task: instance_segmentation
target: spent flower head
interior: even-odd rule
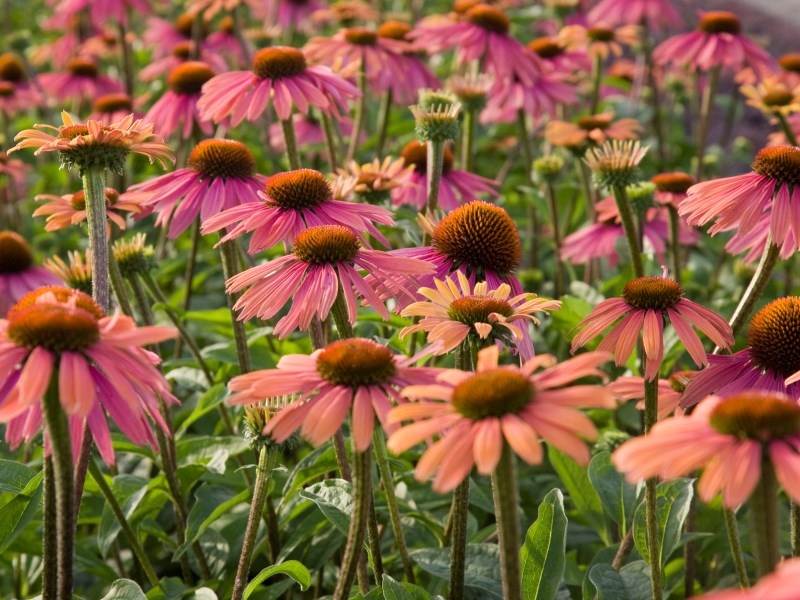
[[[599,147],[589,149],[583,159],[592,171],[595,182],[600,186],[607,188],[625,187],[635,182],[638,170],[638,165],[647,153],[648,147],[642,147],[639,141],[631,141],[609,140]]]
[[[458,118],[461,108],[459,101],[451,104],[438,104],[427,107],[421,104],[413,105],[410,109],[416,121],[415,132],[419,140],[426,142],[445,142],[452,141],[458,138],[460,134],[460,129]]]

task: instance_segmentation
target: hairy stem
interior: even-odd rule
[[[644,276],[644,269],[641,252],[639,238],[636,228],[632,209],[625,190],[624,186],[613,186],[613,193],[620,217],[631,257],[632,264],[635,277],[639,278]]]
[[[360,556],[363,550],[363,543],[367,527],[367,522],[371,500],[370,463],[371,452],[354,452],[353,509],[342,565],[333,596],[335,600],[347,600],[350,596],[350,591],[357,569]],[[366,590],[361,590],[364,594]]]
[[[722,509],[732,557],[737,576],[739,587],[743,589],[749,587],[749,581],[739,533],[735,511],[724,507]]]
[[[518,486],[517,482],[515,456],[508,443],[504,441],[500,460],[492,475],[492,485],[499,542],[502,585],[504,600],[522,600],[521,579],[519,556],[520,546],[520,524],[517,506]]]

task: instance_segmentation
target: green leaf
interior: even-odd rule
[[[405,582],[399,582],[386,574],[383,574],[382,582],[383,598],[386,600],[429,600],[433,597],[421,587]]]
[[[680,545],[683,524],[688,514],[694,490],[692,479],[682,478],[675,480],[659,483],[656,490],[657,502],[657,518],[659,541],[660,558],[662,566],[666,563],[670,555]],[[634,539],[635,545],[641,556],[647,561],[650,557],[647,545],[646,524],[646,508],[645,503],[641,502],[634,515]]]
[[[195,463],[205,464],[210,460],[219,455],[220,451],[226,451],[230,457],[248,450],[248,444],[241,436],[193,436],[179,440],[176,445],[176,451],[180,465]]]
[[[117,579],[112,585],[108,593],[102,600],[147,600],[146,596],[138,584],[131,580],[127,579]]]
[[[38,510],[43,492],[42,483],[44,471],[38,473],[26,468],[32,475],[18,492],[4,505],[0,509],[0,553],[4,552],[7,547],[15,540]],[[11,476],[10,486],[16,486],[22,483],[18,477],[14,477],[14,472],[22,476],[23,470],[15,471],[12,467],[8,467],[3,470]],[[11,461],[3,461],[1,462],[16,464]]]
[[[494,598],[501,600],[502,596],[499,554],[499,547],[495,544],[468,544],[466,550],[465,587],[481,592],[481,597],[485,599]],[[450,548],[427,548],[410,551],[410,556],[423,570],[445,580],[449,580],[450,574]]]
[[[188,429],[193,423],[214,409],[226,399],[227,395],[227,387],[222,383],[218,383],[207,390],[198,400],[193,410],[181,423],[176,432],[176,438],[180,438]]]
[[[626,565],[618,572],[608,564],[596,564],[589,571],[587,576],[597,591],[597,600],[650,600],[652,596],[649,573],[649,568],[645,562],[640,560]]]
[[[296,581],[300,586],[302,591],[307,590],[311,584],[311,575],[308,569],[301,563],[295,560],[290,560],[283,563],[266,568],[253,578],[247,586],[244,592],[244,599],[247,600],[250,596],[260,585],[263,581],[272,576],[278,574],[283,574],[287,575]]]
[[[19,494],[36,474],[36,472],[25,465],[11,460],[0,459],[0,492],[9,492],[13,494]]]
[[[609,543],[602,502],[590,481],[586,470],[569,457],[552,446],[548,446],[548,456],[554,469],[564,485],[580,517],[600,535],[604,542]]]
[[[138,476],[122,474],[117,476],[112,480],[111,487],[115,497],[119,503],[125,516],[129,520],[148,490],[148,480]],[[97,543],[101,554],[105,559],[121,529],[121,525],[107,504],[105,503],[97,533]]]
[[[195,493],[195,502],[190,511],[187,520],[186,542],[178,548],[173,556],[173,560],[179,559],[192,543],[198,540],[211,524],[237,504],[247,501],[250,497],[251,489],[246,489],[235,495],[229,488],[207,484],[202,484]]]
[[[565,564],[567,519],[564,509],[562,492],[557,488],[550,491],[545,497],[539,507],[537,520],[530,527],[520,554],[520,562],[523,597],[527,600],[550,600],[556,596],[564,572]]]
[[[603,451],[593,457],[588,468],[588,476],[601,501],[607,515],[620,526],[621,535],[624,536],[632,519],[638,494],[638,487],[627,482],[622,474],[618,472],[611,462],[611,452]]]
[[[300,496],[313,502],[318,506],[328,520],[343,534],[347,535],[349,528],[350,516],[352,512],[352,487],[351,483],[341,479],[331,479],[306,487],[300,492]]]

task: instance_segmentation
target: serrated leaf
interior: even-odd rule
[[[341,532],[346,536],[349,530],[350,516],[352,512],[352,487],[351,483],[341,479],[331,479],[306,487],[300,492],[300,496],[314,502],[320,509],[328,520]]]
[[[190,547],[193,542],[197,541],[214,521],[239,503],[245,502],[249,499],[251,491],[246,489],[237,494],[228,488],[207,484],[202,484],[195,493],[195,502],[190,511],[187,519],[186,542],[177,549],[172,560],[177,560]]]
[[[102,600],[147,600],[147,597],[137,583],[128,579],[117,579],[112,585],[110,590]]]
[[[627,482],[622,474],[617,471],[611,461],[611,452],[603,451],[593,457],[588,468],[588,476],[601,501],[606,514],[620,526],[621,535],[624,536],[632,520],[638,494],[640,488]]]
[[[602,502],[590,481],[586,470],[569,457],[552,446],[548,446],[548,456],[554,469],[564,485],[579,515],[585,519],[586,523],[594,529],[604,541],[608,543],[608,535]]]
[[[252,593],[259,587],[262,582],[273,575],[282,574],[287,575],[296,581],[300,586],[302,591],[307,590],[311,584],[311,575],[308,569],[301,563],[295,560],[290,560],[283,563],[266,568],[253,578],[247,586],[244,592],[244,599],[247,600]]]
[[[19,491],[4,505],[0,509],[0,554],[13,542],[36,513],[40,505],[43,492],[42,482],[44,473],[43,471],[36,474],[32,470],[28,469],[32,475]],[[21,483],[20,478],[12,478],[11,483],[15,487]],[[5,472],[13,476],[9,468]],[[22,475],[21,469],[18,474]],[[8,463],[13,461],[2,461]]]
[[[551,600],[556,596],[564,571],[565,563],[567,519],[564,509],[562,492],[557,488],[550,491],[539,506],[537,519],[528,530],[525,541],[520,553],[520,563],[523,597],[527,600]]]
[[[479,592],[482,598],[486,599],[491,598],[502,599],[502,594],[499,553],[499,547],[495,544],[468,544],[466,550],[465,586]],[[427,548],[410,551],[410,556],[423,570],[445,580],[449,580],[450,574],[450,548]]]
[[[670,555],[678,546],[681,539],[683,524],[688,514],[694,490],[692,479],[683,478],[659,483],[656,490],[657,502],[657,518],[660,558],[662,566],[666,563]],[[642,501],[636,511],[634,518],[634,541],[637,550],[645,561],[649,560],[649,553],[647,545],[646,520],[646,503]]]

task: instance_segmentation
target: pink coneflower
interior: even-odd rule
[[[523,361],[532,358],[534,354],[528,323],[540,324],[534,313],[560,309],[560,301],[537,298],[535,294],[526,293],[511,297],[511,287],[506,283],[490,291],[485,281],[471,285],[464,274],[457,271],[457,283],[449,276],[443,280],[435,279],[436,289],[423,287],[417,292],[429,300],[425,302],[416,302],[406,307],[401,314],[406,317],[423,317],[418,323],[400,330],[400,338],[418,331],[427,331],[428,350],[437,355],[449,352],[465,341],[483,347],[493,344],[498,344],[514,349]]]
[[[752,173],[699,183],[690,188],[679,209],[679,213],[692,225],[702,225],[714,219],[715,223],[709,230],[710,234],[736,229],[736,236],[744,236],[767,221],[773,244],[781,247],[781,255],[787,257],[800,248],[800,148],[792,146],[769,146],[759,151],[751,165]]]
[[[95,99],[93,103],[93,111],[87,119],[99,121],[107,125],[119,121],[128,115],[134,112],[134,104],[132,99],[127,93],[115,93],[102,96]]]
[[[311,21],[311,17],[314,12],[319,10],[325,8],[326,4],[320,0],[268,0],[266,3],[266,12],[265,23],[278,25],[281,29],[293,31],[308,31]]]
[[[138,72],[138,78],[144,82],[149,82],[157,79],[171,72],[180,65],[193,59],[198,55],[195,42],[191,40],[187,40],[177,43],[168,55],[153,61]],[[215,50],[210,49],[205,45],[200,45],[199,60],[205,63],[216,73],[225,73],[230,69],[224,58]]]
[[[33,129],[23,130],[15,136],[16,145],[8,153],[25,148],[36,148],[35,155],[45,152],[58,151],[62,165],[69,167],[76,165],[82,168],[106,168],[115,172],[122,172],[125,159],[130,152],[146,156],[151,164],[156,160],[165,168],[175,162],[170,147],[164,143],[161,137],[153,133],[153,124],[145,124],[140,120],[135,120],[132,114],[117,122],[107,125],[97,121],[75,122],[67,112],[61,111],[63,125],[58,127],[47,124],[36,124]],[[41,131],[43,129],[55,130],[55,135]]]
[[[682,172],[670,172],[666,173],[660,173],[652,177],[651,182],[657,187],[652,198],[661,205],[668,205],[677,209],[686,197],[688,191],[696,182],[695,178],[690,174]]]
[[[70,102],[76,100],[92,100],[97,97],[106,94],[123,92],[124,88],[121,82],[114,78],[100,74],[96,61],[92,58],[86,57],[76,57],[69,61],[66,72],[56,73],[46,73],[38,75],[38,82],[47,95],[59,102]]]
[[[152,9],[148,0],[61,0],[55,8],[56,13],[63,16],[78,17],[84,11],[88,12],[91,22],[99,26],[110,20],[123,25],[127,24],[129,14],[133,14],[139,17],[150,14]]]
[[[611,27],[606,23],[598,22],[585,26],[576,24],[563,27],[556,38],[569,50],[584,50],[590,55],[604,60],[611,56],[619,57],[623,55],[625,47],[631,47],[638,43],[640,35],[640,27],[636,25],[626,25]]]
[[[25,294],[42,286],[62,284],[61,279],[46,268],[34,266],[33,256],[30,246],[23,237],[16,233],[9,231],[0,231],[0,318],[4,318],[13,305],[17,303]]]
[[[590,10],[587,16],[590,22],[603,21],[611,25],[626,24],[638,25],[644,22],[652,31],[664,28],[680,28],[683,24],[683,19],[669,0],[600,0],[600,2]]]
[[[352,186],[343,186],[357,199],[370,204],[376,204],[389,200],[391,191],[405,186],[414,185],[410,180],[414,165],[407,165],[402,157],[397,159],[387,155],[382,161],[376,158],[372,162],[363,164],[352,161],[348,164],[346,169],[338,169],[338,175],[340,179],[345,181],[355,179]]]
[[[211,139],[200,142],[190,153],[187,167],[130,187],[120,198],[124,201],[137,202],[159,214],[155,225],[162,226],[169,224],[169,238],[175,238],[188,228],[199,215],[201,221],[206,221],[220,212],[245,203],[258,201],[258,193],[266,183],[266,177],[255,172],[255,159],[247,147],[241,142],[224,139]]]
[[[472,6],[464,13],[462,19],[458,21],[450,19],[431,19],[421,22],[409,36],[430,53],[437,53],[456,48],[456,57],[459,64],[464,65],[480,59],[486,71],[497,80],[516,80],[525,85],[533,85],[541,73],[541,65],[537,56],[518,41],[509,35],[510,21],[506,14],[499,8],[483,3]]]
[[[241,7],[248,7],[255,17],[259,18],[263,18],[263,2],[260,0],[189,0],[187,14],[195,16],[202,15],[203,20],[207,21],[211,21],[215,15],[221,11],[227,13],[231,13]]]
[[[224,57],[233,65],[239,68],[246,68],[246,64],[245,47],[249,56],[253,53],[252,45],[245,37],[240,41],[236,34],[235,27],[235,21],[232,15],[227,15],[220,20],[216,31],[208,35],[205,41],[205,46],[209,51]],[[216,72],[224,72],[224,70],[215,69]]]
[[[360,21],[364,23],[373,23],[378,20],[379,14],[369,3],[361,0],[337,0],[336,2],[330,3],[325,7],[315,11],[312,15],[312,20],[317,28],[318,27],[329,24],[350,24],[356,21]],[[301,2],[304,0],[296,0]]]
[[[518,118],[518,114],[520,110],[532,116],[536,122],[545,117],[555,116],[561,106],[577,103],[577,92],[575,86],[563,80],[563,76],[553,73],[542,73],[536,80],[535,84],[525,85],[518,81],[496,81],[488,93],[488,104],[481,114],[481,122],[511,122]]]
[[[696,596],[696,600],[797,600],[798,592],[797,585],[800,578],[800,558],[787,558],[778,563],[776,570],[765,575],[749,589],[743,589],[739,588],[720,591],[714,591]]]
[[[181,127],[180,134],[181,139],[189,139],[196,127],[207,136],[211,134],[213,129],[211,121],[201,116],[198,109],[198,100],[200,96],[201,89],[205,83],[214,77],[214,71],[206,63],[198,61],[187,61],[177,66],[170,72],[167,83],[169,88],[164,94],[150,109],[144,117],[143,121],[155,123],[159,131],[167,137]]]
[[[368,235],[372,236],[388,247],[389,243],[376,227],[376,223],[389,226],[394,224],[391,211],[378,207],[335,200],[333,187],[320,172],[308,168],[275,174],[267,180],[263,191],[257,191],[260,202],[251,202],[225,210],[203,222],[201,230],[204,234],[228,228],[220,243],[237,238],[248,232],[254,232],[250,240],[248,252],[253,254],[270,248],[280,241],[290,245],[298,235],[310,227],[322,225],[340,225],[354,232],[361,243],[368,245]]]
[[[59,399],[75,433],[86,421],[103,459],[110,464],[115,460],[106,413],[133,443],[158,447],[148,419],[154,420],[166,433],[168,429],[160,414],[158,396],[169,402],[177,402],[170,392],[168,383],[156,367],[161,359],[141,347],[176,337],[175,328],[159,326],[137,328],[131,318],[118,314],[108,317],[90,297],[78,291],[60,287],[45,287],[31,292],[20,300],[0,323],[0,379],[4,382],[0,389],[0,421],[7,422],[20,417],[26,417],[14,423],[13,437],[19,440],[32,438],[41,427],[41,402],[54,376],[58,377]],[[80,433],[73,441],[73,451],[76,455],[80,448]]]
[[[425,89],[441,89],[441,82],[431,71],[424,57],[424,48],[410,41],[409,36],[412,30],[411,26],[401,21],[391,20],[385,22],[378,27],[376,31],[379,38],[386,38],[408,43],[408,47],[394,56],[395,63],[402,74],[402,77],[394,78],[388,82],[388,88],[392,93],[393,103],[404,106],[417,103],[419,91]]]
[[[734,509],[747,500],[759,482],[764,464],[767,460],[774,469],[779,483],[794,501],[800,501],[800,480],[796,475],[800,467],[800,407],[786,395],[750,390],[725,398],[712,396],[702,401],[689,417],[674,417],[655,424],[648,435],[628,441],[613,453],[612,460],[629,481],[636,482],[653,476],[668,479],[689,475],[697,470],[703,470],[697,488],[701,500],[708,503],[721,491],[724,506]]]
[[[390,315],[382,299],[389,298],[409,300],[414,298],[414,292],[420,287],[416,277],[432,272],[433,267],[426,262],[361,247],[355,233],[339,225],[321,225],[305,229],[295,238],[291,254],[247,270],[227,280],[227,293],[234,293],[252,285],[240,298],[233,309],[241,311],[238,318],[242,320],[251,318],[270,319],[279,312],[291,298],[292,303],[287,314],[275,325],[274,333],[283,339],[296,329],[307,330],[314,315],[323,321],[328,315],[341,289],[351,323],[355,323],[357,316],[357,293],[387,321]],[[366,280],[358,270],[364,270],[370,278]]]
[[[593,144],[600,145],[609,140],[637,140],[644,130],[642,126],[636,119],[626,118],[615,120],[613,111],[580,117],[573,123],[555,120],[548,122],[545,131],[545,137],[547,141],[555,146],[565,147],[578,150]]]
[[[25,183],[31,168],[28,164],[21,160],[9,158],[6,152],[0,151],[0,198],[5,200],[20,199],[25,195]],[[10,197],[5,194],[7,190],[11,192]]]
[[[246,119],[252,121],[263,113],[271,99],[277,115],[282,121],[290,118],[293,106],[300,112],[307,113],[311,105],[330,115],[348,111],[347,101],[360,95],[358,89],[323,65],[308,66],[302,52],[294,48],[277,46],[262,49],[254,56],[252,71],[237,71],[217,75],[204,85],[203,92],[198,105],[202,114],[218,122],[230,116],[233,127]]]
[[[631,280],[625,286],[621,297],[607,299],[598,304],[575,328],[583,328],[574,338],[571,347],[573,353],[609,327],[613,327],[598,346],[599,350],[614,351],[616,365],[621,366],[626,363],[634,348],[641,332],[646,360],[643,377],[651,381],[657,377],[663,358],[663,334],[664,322],[667,318],[695,364],[705,366],[708,362],[703,346],[692,325],[699,329],[721,348],[727,349],[735,342],[731,328],[724,319],[712,311],[683,297],[683,290],[676,281],[663,276],[647,276]]]
[[[698,30],[669,38],[657,46],[652,55],[658,65],[677,65],[685,67],[691,71],[708,71],[718,66],[735,72],[747,65],[758,73],[766,73],[773,69],[774,62],[771,56],[758,45],[741,34],[741,22],[734,13],[726,11],[710,11],[701,14]]]
[[[39,105],[39,96],[32,87],[25,91],[19,85],[12,82],[0,80],[0,114],[4,114],[7,119],[14,119],[21,113],[29,111]]]
[[[84,191],[81,190],[73,194],[67,194],[60,196],[49,194],[40,194],[35,196],[35,201],[45,202],[32,213],[34,217],[47,216],[45,227],[46,232],[56,231],[86,221],[87,217],[86,204]],[[107,225],[109,238],[111,234],[111,223],[115,224],[121,231],[126,229],[126,213],[137,214],[141,212],[142,208],[135,198],[121,198],[119,192],[113,188],[105,187]]]
[[[363,452],[370,447],[376,416],[385,432],[393,432],[398,426],[389,423],[386,418],[392,406],[405,402],[398,390],[409,385],[421,385],[433,383],[438,369],[412,367],[413,359],[393,354],[387,347],[370,340],[355,338],[334,342],[310,355],[288,355],[281,358],[275,369],[257,371],[233,378],[228,385],[234,393],[230,399],[230,404],[252,404],[277,395],[299,396],[268,421],[264,432],[279,442],[285,441],[296,429],[314,445],[319,445],[330,439],[341,427],[348,413],[351,412],[351,429],[356,449]]]
[[[800,383],[793,377],[800,367],[800,297],[785,297],[773,301],[762,308],[751,320],[746,335],[747,345],[745,349],[730,355],[708,355],[709,366],[696,374],[687,386],[681,403],[682,407],[690,407],[712,393],[723,397],[749,390],[756,390],[786,394],[796,401],[800,401]]]
[[[545,67],[549,66],[549,71],[565,75],[588,72],[592,69],[591,62],[587,53],[584,49],[569,49],[557,36],[545,36],[532,40],[527,47],[537,55]]]
[[[142,34],[142,41],[145,47],[152,50],[156,59],[169,55],[178,44],[193,40],[195,32],[200,39],[204,40],[208,33],[208,24],[201,19],[197,19],[192,15],[184,12],[172,21],[156,18],[149,18]],[[197,26],[197,32],[193,31]]]
[[[492,346],[478,352],[477,373],[448,369],[437,377],[437,384],[412,386],[403,390],[403,395],[412,398],[441,400],[437,402],[414,402],[394,407],[389,416],[390,423],[413,420],[390,436],[386,446],[394,453],[400,453],[434,436],[440,436],[425,452],[416,467],[415,476],[420,482],[436,475],[432,485],[435,492],[444,493],[453,489],[466,478],[475,464],[480,474],[490,474],[497,465],[505,442],[527,464],[540,464],[543,458],[541,438],[585,466],[591,457],[583,439],[596,439],[597,430],[589,418],[574,408],[578,406],[613,407],[612,396],[606,389],[592,385],[576,385],[564,387],[583,377],[605,376],[597,367],[611,357],[606,353],[588,353],[556,365],[555,358],[549,354],[533,358],[520,367],[498,366],[499,348]]]
[[[445,211],[452,211],[465,202],[472,200],[480,193],[497,196],[497,182],[466,171],[453,169],[454,159],[452,151],[445,146],[443,167],[438,200],[439,206]],[[407,165],[414,165],[414,170],[410,176],[409,184],[395,189],[391,193],[393,205],[409,205],[419,210],[423,209],[427,201],[427,144],[416,141],[412,141],[403,148],[401,155]]]

